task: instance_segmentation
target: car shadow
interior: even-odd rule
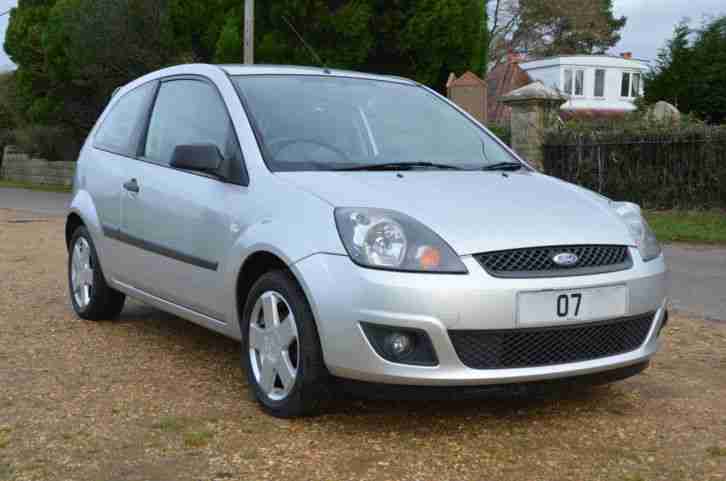
[[[362,385],[332,378],[330,395],[316,421],[324,423],[331,419],[338,423],[355,425],[359,429],[367,429],[359,424],[371,419],[399,420],[392,421],[398,430],[415,430],[417,424],[435,423],[437,419],[490,418],[494,419],[547,418],[590,412],[596,409],[611,409],[614,414],[629,412],[627,390],[614,385],[596,386],[585,384],[509,386],[491,389],[471,390],[447,389],[443,391],[413,388],[393,389],[379,385]],[[238,342],[173,315],[140,303],[132,301],[126,306],[116,325],[136,331],[134,335],[144,338],[167,356],[179,356],[179,362],[188,362],[188,352],[194,352],[194,362],[212,364],[211,368],[235,370],[239,374],[240,385],[246,388],[240,392],[240,397],[251,402],[253,396],[239,362],[240,350]],[[416,416],[416,423],[410,423],[410,416]]]

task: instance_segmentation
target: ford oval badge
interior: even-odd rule
[[[576,265],[580,258],[576,254],[570,253],[559,253],[552,258],[553,262],[559,266],[566,267],[571,267]]]

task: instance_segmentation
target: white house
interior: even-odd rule
[[[648,69],[647,63],[632,58],[632,54],[624,54],[620,57],[603,55],[579,55],[552,57],[539,60],[520,62],[519,67],[534,81],[540,81],[546,85],[560,91],[568,97],[569,101],[562,106],[562,111],[575,114],[591,112],[596,114],[621,113],[635,110],[634,100],[643,94],[643,75]]]

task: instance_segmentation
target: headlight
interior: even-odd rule
[[[363,208],[340,208],[335,210],[336,225],[344,245],[353,261],[364,267],[413,272],[455,273],[460,274],[469,272],[453,250],[436,234],[416,220],[401,213],[387,210]]]
[[[661,248],[657,240],[655,235],[642,215],[640,207],[635,204],[626,202],[612,202],[611,205],[624,221],[627,226],[644,261],[649,261],[658,257],[661,253]]]

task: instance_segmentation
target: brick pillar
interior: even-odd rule
[[[539,82],[535,82],[519,89],[513,91],[501,98],[501,102],[511,107],[511,116],[512,148],[535,167],[542,172],[544,156],[543,150],[544,134],[545,130],[558,120],[559,107],[567,100],[562,95]]]
[[[447,97],[471,115],[481,123],[486,123],[488,114],[487,111],[487,90],[485,82],[472,72],[468,71],[458,78],[451,72],[447,85]]]

